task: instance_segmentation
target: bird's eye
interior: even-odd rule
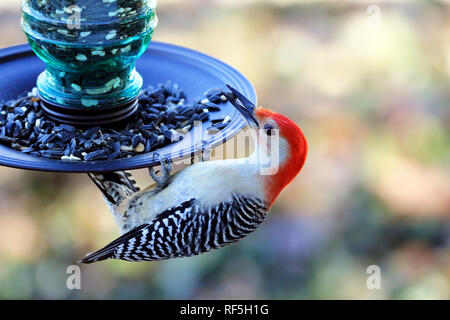
[[[274,135],[275,131],[274,133],[274,127],[272,125],[268,124],[267,123],[264,127],[264,129],[267,135],[270,136]]]

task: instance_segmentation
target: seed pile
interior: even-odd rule
[[[159,84],[156,88],[150,87],[143,91],[139,99],[138,111],[120,128],[94,127],[83,129],[55,122],[46,116],[41,107],[36,88],[25,96],[12,101],[0,103],[0,143],[14,149],[33,156],[68,161],[112,160],[130,157],[153,151],[183,139],[183,135],[189,132],[193,127],[195,122],[204,122],[211,120],[212,126],[207,129],[211,133],[215,133],[225,128],[231,120],[228,116],[218,119],[210,120],[210,112],[220,111],[221,105],[228,100],[220,89],[209,90],[201,100],[190,104],[186,103],[186,96],[176,83],[168,81],[164,84]]]

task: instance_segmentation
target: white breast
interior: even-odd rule
[[[194,198],[206,209],[219,203],[230,200],[234,194],[247,195],[264,199],[264,193],[263,186],[258,178],[258,173],[255,165],[245,160],[227,160],[204,162],[195,164],[187,168],[176,174],[170,184],[163,190],[158,193],[147,192],[141,199],[143,200],[142,209],[129,220],[135,220],[131,224],[137,226],[147,223],[153,220],[155,216],[186,201],[190,200]]]
[[[143,213],[147,212],[146,220],[151,221],[155,216],[164,211],[194,198],[198,200],[200,204],[207,208],[215,205],[221,202],[230,200],[233,194],[239,194],[253,196],[262,198],[264,194],[263,186],[259,182],[253,165],[237,160],[222,160],[220,161],[214,161],[197,163],[176,174],[171,183],[162,191],[145,199],[144,203],[146,208]]]

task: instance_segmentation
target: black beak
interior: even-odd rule
[[[255,127],[259,128],[259,124],[255,117],[254,109],[255,111],[256,106],[239,92],[231,86],[227,85],[227,86],[231,91],[231,93],[224,93],[224,94],[230,102],[244,117],[247,121],[251,127]]]

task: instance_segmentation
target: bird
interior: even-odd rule
[[[110,259],[117,259],[134,262],[155,261],[194,256],[217,249],[238,241],[250,234],[266,219],[269,211],[283,189],[292,182],[302,169],[306,160],[308,149],[307,141],[302,131],[296,123],[284,115],[254,104],[241,93],[229,85],[230,92],[223,92],[226,97],[245,119],[249,130],[253,130],[254,151],[247,159],[232,159],[197,162],[171,176],[172,165],[169,159],[161,157],[161,174],[150,167],[149,172],[156,184],[141,190],[129,172],[112,172],[88,175],[102,192],[104,198],[114,215],[122,236],[95,252],[88,255],[79,262],[87,264]],[[274,170],[264,171],[261,167],[273,162],[270,166]],[[272,161],[276,154],[277,161]]]

